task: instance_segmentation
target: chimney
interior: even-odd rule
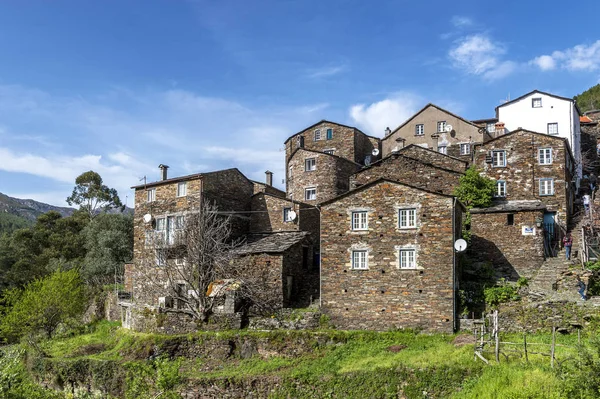
[[[431,137],[433,140],[433,147],[432,149],[437,152],[438,150],[438,144],[439,134],[432,134]]]
[[[385,137],[386,137],[391,134],[391,130],[388,126],[385,130]]]
[[[272,186],[273,178],[273,172],[267,170],[265,173],[266,177],[266,185],[271,186]]]
[[[501,135],[505,134],[505,123],[498,121],[495,125],[495,133],[496,137]]]
[[[161,171],[161,180],[167,180],[168,173],[167,173],[169,166],[167,165],[161,164],[160,163],[159,168]]]

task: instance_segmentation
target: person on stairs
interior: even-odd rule
[[[586,217],[588,215],[589,215],[590,204],[591,200],[590,195],[586,193],[583,197],[583,203]]]
[[[578,293],[580,294],[582,300],[584,301],[587,299],[585,293],[586,286],[585,284],[577,274],[576,276],[578,289]]]
[[[592,193],[593,194],[597,185],[597,178],[595,174],[593,173],[591,173],[589,179],[589,183],[590,189]]]
[[[570,233],[567,233],[563,238],[563,245],[565,249],[566,256],[566,260],[570,260],[572,243],[573,241],[572,237]]]

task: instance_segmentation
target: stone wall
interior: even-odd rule
[[[457,172],[464,173],[468,166],[468,161],[453,157],[415,145],[410,145],[398,150],[399,153],[406,157],[411,158],[446,169],[452,170]]]
[[[265,193],[276,197],[284,198],[286,197],[286,193],[285,192],[267,184],[259,182],[253,181],[253,194],[261,193]]]
[[[454,240],[456,234],[453,230],[453,198],[413,188],[397,183],[383,181],[369,186],[364,186],[333,202],[323,205],[321,219],[322,248],[321,285],[321,300],[323,312],[329,315],[336,326],[346,329],[369,329],[386,330],[392,328],[422,328],[429,331],[452,332],[454,316]],[[417,211],[417,229],[398,229],[398,208],[415,207]],[[416,250],[416,269],[399,269],[398,248],[412,248]],[[351,231],[351,212],[358,209],[368,210],[368,231]],[[368,270],[354,270],[351,266],[351,252],[354,248],[368,250]]]
[[[536,228],[536,218],[543,218],[543,210],[535,211],[484,213],[472,213],[471,226],[472,239],[468,257],[475,262],[491,262],[498,277],[502,277],[514,281],[521,277],[532,278],[544,261],[544,243],[543,228]],[[524,226],[535,228],[535,235],[522,236],[522,230]],[[509,214],[513,216],[513,225],[508,225]]]
[[[574,196],[571,173],[567,168],[567,157],[573,166],[572,158],[568,150],[568,144],[563,138],[536,133],[521,130],[504,135],[477,147],[474,156],[474,164],[481,170],[483,175],[494,180],[502,180],[506,182],[506,200],[531,200],[538,199],[546,205],[549,212],[557,212],[557,222],[566,226],[571,211],[570,204]],[[486,155],[493,150],[506,150],[506,167],[496,167],[486,161]],[[554,178],[554,195],[540,195],[539,181],[543,178]],[[552,165],[539,165],[538,152],[539,148],[552,148]]]
[[[363,185],[380,178],[384,178],[397,181],[414,186],[446,194],[452,194],[453,190],[459,183],[459,179],[462,175],[462,173],[447,169],[440,168],[433,165],[404,156],[400,152],[389,156],[367,168],[363,169],[350,177],[350,183],[351,187],[356,187]]]
[[[298,137],[304,137],[304,148],[310,150],[322,152],[325,150],[334,150],[334,155],[359,163],[364,162],[365,156],[371,154],[374,148],[379,148],[379,139],[374,137],[368,136],[353,127],[342,125],[327,121],[322,121],[290,137],[286,142],[286,164],[294,152],[298,148]],[[314,133],[318,128],[321,132],[321,140],[314,140]],[[332,139],[328,140],[326,134],[327,129],[333,129],[333,134]]]
[[[294,153],[288,163],[287,196],[292,199],[305,202],[308,204],[315,205],[348,191],[349,187],[349,177],[358,170],[360,169],[360,165],[339,157],[317,152],[300,149]],[[305,189],[310,187],[316,188],[316,200],[307,200],[305,197]],[[311,171],[306,171],[305,168],[306,159],[314,158],[316,161],[316,169]]]

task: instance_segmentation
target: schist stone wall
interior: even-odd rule
[[[337,196],[349,190],[349,177],[362,167],[358,164],[336,156],[303,149],[299,149],[293,154],[288,163],[288,169],[287,192],[289,198],[301,201],[311,205],[317,204]],[[311,188],[316,189],[316,199],[310,199],[307,197],[306,190]],[[306,165],[307,159],[314,159],[315,163],[314,170],[307,170]]]
[[[572,173],[574,163],[566,140],[555,136],[522,130],[518,130],[497,138],[477,147],[474,154],[474,164],[481,169],[483,175],[494,180],[506,182],[506,200],[540,200],[545,204],[549,212],[557,212],[557,222],[566,225],[571,212],[574,191]],[[547,195],[541,195],[540,190],[540,181],[545,179],[552,179],[554,188],[554,193]],[[504,152],[506,159],[506,166],[499,166],[489,163],[495,152]],[[550,164],[540,164],[540,149],[550,149],[552,156]]]
[[[500,212],[488,213],[484,211],[472,210],[471,228],[472,238],[469,250],[469,258],[476,262],[492,262],[493,266],[498,278],[505,278],[511,281],[515,281],[520,277],[532,278],[544,261],[544,242],[543,229],[536,227],[536,218],[542,218],[545,210],[538,210],[514,212]],[[523,227],[535,229],[533,235],[529,230],[525,236]]]
[[[312,238],[318,242],[319,228],[319,210],[313,206],[298,202],[280,198],[264,193],[259,193],[252,196],[250,231],[251,233],[285,231],[307,231],[311,233]],[[294,220],[288,221],[284,220],[284,209],[294,210],[297,216]]]
[[[378,158],[372,155],[372,150],[380,148],[380,141],[378,138],[366,135],[356,128],[342,125],[327,121],[322,121],[290,137],[286,142],[286,163],[297,148],[300,148],[300,137],[303,137],[302,141],[305,149],[322,152],[327,150],[332,151],[334,155],[359,163],[363,163],[366,156],[371,154],[373,162]],[[327,140],[327,130],[331,128],[331,138]],[[320,138],[315,141],[315,132],[319,130]]]
[[[394,182],[381,180],[355,190],[331,202],[323,204],[321,218],[321,263],[321,292],[322,310],[329,315],[336,326],[347,329],[367,329],[386,330],[392,328],[422,328],[429,331],[452,332],[454,327],[454,264],[455,256],[453,245],[460,229],[460,216],[462,211],[454,207],[454,198],[429,192]],[[399,229],[399,209],[414,208],[416,212],[416,228]],[[352,231],[351,220],[353,211],[368,211],[368,229],[363,231]],[[368,250],[368,270],[357,270],[352,268],[352,251]],[[412,269],[400,269],[400,249],[409,250],[414,249],[416,254],[416,267]]]
[[[409,145],[399,150],[398,153],[406,157],[411,158],[446,169],[452,170],[457,172],[464,173],[468,166],[468,162],[464,160],[453,157],[428,149],[415,145]]]
[[[452,170],[441,168],[425,162],[404,156],[400,153],[394,153],[369,167],[362,170],[351,176],[350,181],[351,187],[357,187],[379,179],[384,178],[397,181],[433,191],[451,195],[454,189],[459,183],[459,178],[464,174]]]

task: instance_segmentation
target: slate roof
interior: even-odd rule
[[[296,231],[292,232],[279,232],[266,235],[249,236],[247,243],[235,251],[237,254],[246,255],[264,253],[280,253],[284,252],[307,237],[310,233],[302,231]]]
[[[546,209],[546,205],[538,200],[513,200],[511,201],[495,201],[491,207],[485,208],[473,208],[469,211],[472,213],[488,213],[511,212],[533,211],[538,210],[542,210]]]

